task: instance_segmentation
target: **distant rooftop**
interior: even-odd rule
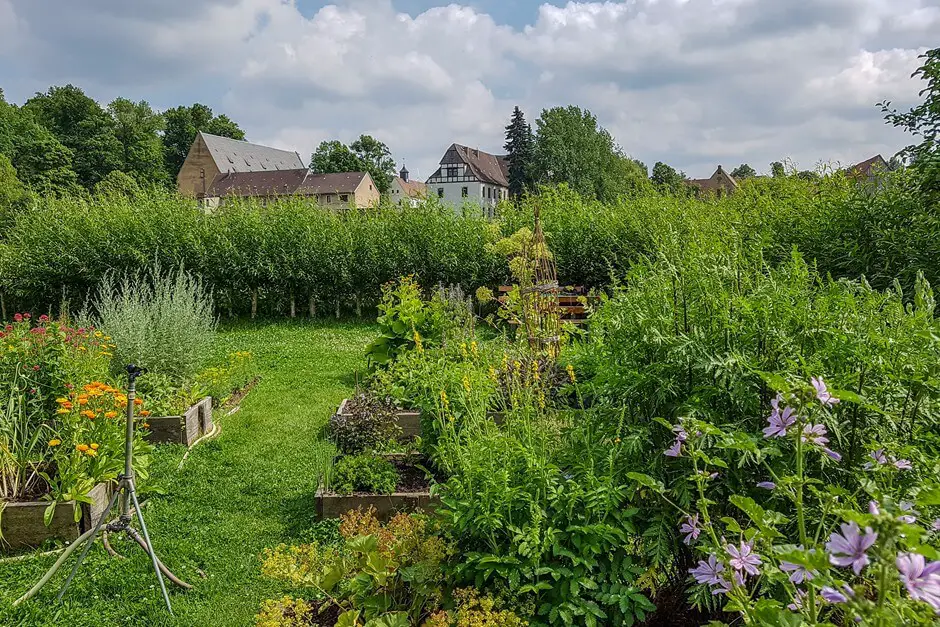
[[[233,172],[237,173],[254,172],[265,172],[304,169],[305,166],[298,153],[269,147],[201,132],[200,133],[214,161],[221,172]]]

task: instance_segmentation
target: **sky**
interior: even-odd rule
[[[414,178],[428,178],[451,142],[501,154],[505,127],[514,106],[520,106],[533,126],[543,108],[572,104],[590,109],[626,153],[650,166],[662,160],[696,178],[709,176],[719,163],[730,169],[744,162],[765,173],[772,161],[789,159],[798,169],[812,169],[821,163],[852,164],[879,153],[887,159],[911,140],[885,123],[877,103],[887,99],[903,109],[915,104],[923,83],[911,78],[923,51],[940,43],[940,0],[630,0],[623,2],[542,2],[526,0],[471,0],[450,4],[421,0],[345,0],[333,3],[295,0],[0,0],[0,85],[8,101],[20,103],[51,85],[75,84],[103,104],[118,96],[150,102],[157,110],[200,101],[240,123],[250,141],[298,151],[305,160],[322,140],[351,141],[364,132],[388,143],[398,164],[406,163]]]

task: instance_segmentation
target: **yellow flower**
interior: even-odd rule
[[[98,449],[100,445],[94,442],[90,444],[90,448],[93,450],[98,450]]]
[[[533,361],[532,364],[532,374],[535,381],[540,381],[540,375],[539,366],[537,361]]]
[[[101,338],[103,337],[103,333],[100,331],[96,331],[93,335],[97,338]]]
[[[61,415],[68,414],[70,410],[64,407],[61,407],[56,410],[56,414]]]
[[[423,343],[421,335],[415,330],[413,336],[414,341],[418,352],[423,352]]]
[[[57,446],[61,444],[61,440],[57,439],[58,438],[54,438],[49,441],[49,446],[53,447]]]
[[[569,363],[566,367],[566,371],[568,375],[570,380],[572,383],[576,382],[576,378],[573,366]]]
[[[87,350],[86,347],[82,346],[79,346],[78,349],[79,351],[84,352]]]
[[[104,336],[104,338],[103,338],[105,341],[110,342],[112,340],[111,336]]]
[[[518,374],[521,370],[522,365],[520,361],[516,359],[513,363],[514,368]]]
[[[467,346],[465,342],[460,345],[462,355],[465,359],[468,357]]]
[[[468,394],[471,392],[471,385],[469,377],[465,374],[462,380],[462,384],[465,390]]]
[[[615,443],[619,444],[621,442],[621,438],[617,437],[616,439],[615,437]]]
[[[94,419],[98,416],[93,411],[89,410],[85,410],[81,412],[81,415],[86,417],[90,419]]]
[[[103,415],[107,418],[115,418],[118,414],[118,412],[114,411],[108,411]]]
[[[478,345],[476,341],[472,341],[470,346],[471,348],[471,352],[475,358],[478,356]]]
[[[84,444],[78,444],[76,448],[78,451],[83,453],[89,450],[88,446]]]
[[[98,453],[97,454],[97,450],[90,449],[86,451],[86,455],[88,455],[90,457],[96,457]]]
[[[69,402],[67,398],[63,398],[61,397],[56,399],[56,403],[61,404],[65,404]]]

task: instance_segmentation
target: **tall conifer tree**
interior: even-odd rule
[[[534,154],[534,137],[530,126],[526,121],[524,115],[520,108],[516,106],[512,115],[510,123],[506,128],[506,143],[503,148],[507,151],[509,166],[509,195],[514,199],[520,198],[525,192],[533,190],[532,171],[532,162]]]

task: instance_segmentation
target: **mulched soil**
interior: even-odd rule
[[[243,387],[232,394],[226,399],[222,406],[225,408],[233,407],[239,405],[244,398],[257,384],[261,378],[260,376],[256,376]]]
[[[412,494],[425,492],[429,490],[431,482],[424,469],[416,466],[428,463],[419,455],[395,455],[389,460],[397,470],[399,476],[395,492]],[[371,494],[366,492],[354,492],[355,497]]]
[[[657,607],[656,611],[649,615],[644,622],[639,623],[639,627],[698,627],[711,621],[716,620],[732,623],[735,617],[721,612],[711,613],[698,611],[688,604],[686,592],[681,585],[662,589],[652,601]]]
[[[335,627],[341,613],[339,606],[331,603],[321,611],[321,604],[314,604],[313,621],[308,625],[313,625],[325,627]]]

